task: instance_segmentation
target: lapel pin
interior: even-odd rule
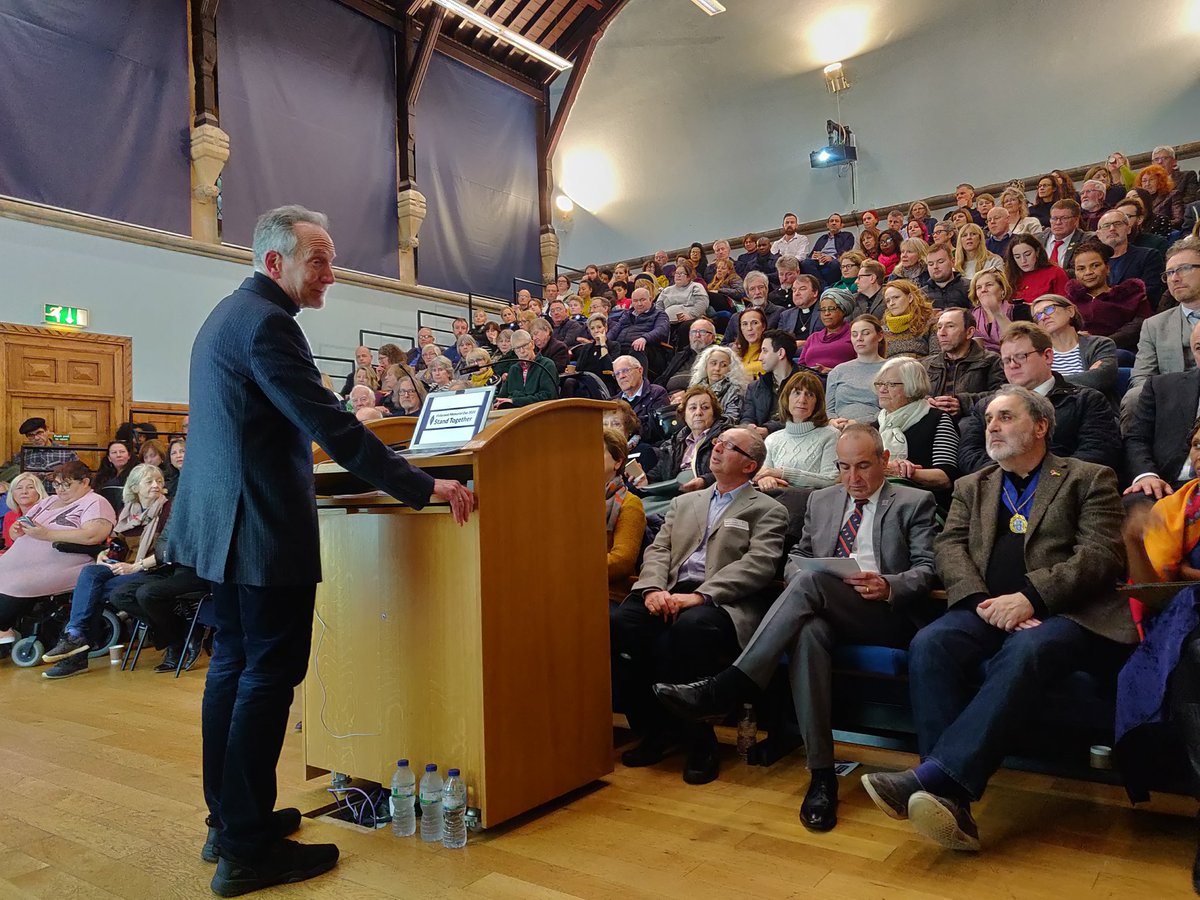
[[[1058,470],[1053,468],[1050,470],[1050,474],[1055,477],[1061,477],[1062,473]]]

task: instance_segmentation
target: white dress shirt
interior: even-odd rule
[[[854,550],[849,556],[857,561],[862,571],[878,573],[879,569],[874,551],[873,536],[874,519],[879,508],[879,498],[883,488],[883,484],[870,496],[863,508],[862,517]],[[843,527],[855,506],[855,499],[847,494],[842,520]]]

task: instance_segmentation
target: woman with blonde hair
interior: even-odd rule
[[[1038,235],[1043,231],[1043,227],[1037,218],[1030,215],[1028,204],[1024,192],[1011,186],[1002,192],[1000,198],[1000,204],[1009,212],[1012,234],[1027,234]]]
[[[1011,324],[1012,307],[1012,289],[1002,269],[988,269],[978,272],[972,279],[967,293],[972,305],[976,331],[976,338],[982,342],[986,350],[999,353],[1001,337]]]
[[[930,336],[935,324],[935,314],[931,303],[917,284],[904,278],[887,284],[883,288],[885,309],[883,328],[889,358],[900,356],[924,357],[930,353]]]
[[[987,250],[983,229],[972,222],[962,226],[958,233],[958,241],[955,253],[955,269],[969,281],[979,271],[1002,268],[1003,260],[997,255]]]
[[[915,282],[925,281],[928,277],[925,261],[930,246],[923,240],[909,237],[900,243],[900,253],[898,262],[887,281],[894,281],[903,279]]]
[[[938,222],[931,214],[927,203],[922,200],[917,200],[910,204],[908,212],[908,222],[916,221],[921,223],[924,227],[927,234],[932,234],[933,229]]]

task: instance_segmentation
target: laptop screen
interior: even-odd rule
[[[410,452],[452,446],[461,447],[474,438],[483,427],[490,411],[495,390],[493,386],[453,391],[441,391],[428,394],[425,399],[409,447]]]

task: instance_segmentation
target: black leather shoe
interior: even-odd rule
[[[300,811],[296,808],[283,808],[272,813],[277,837],[284,838],[294,833],[299,829],[302,819]],[[220,856],[219,837],[218,829],[211,825],[211,818],[205,818],[208,829],[206,841],[201,852],[201,858],[204,862],[217,863]]]
[[[261,859],[246,863],[235,862],[226,857],[220,859],[210,885],[213,892],[221,897],[234,897],[275,885],[301,882],[331,870],[336,864],[340,855],[337,846],[332,844],[307,845],[288,840],[281,840]]]
[[[715,781],[719,774],[719,759],[717,753],[717,744],[715,740],[693,748],[689,751],[682,776],[685,783],[696,785],[702,785]]]
[[[800,810],[800,818],[803,825],[808,829],[815,832],[826,832],[834,828],[837,823],[838,789],[837,776],[832,770],[816,770],[811,773],[811,781]]]
[[[707,677],[696,682],[681,685],[657,683],[653,687],[653,692],[660,703],[672,714],[689,721],[719,722],[732,710],[737,700],[737,697],[727,698],[722,696],[716,678]]]
[[[168,647],[160,664],[154,668],[154,672],[159,673],[174,672],[178,666],[180,654],[180,650],[176,647]]]

